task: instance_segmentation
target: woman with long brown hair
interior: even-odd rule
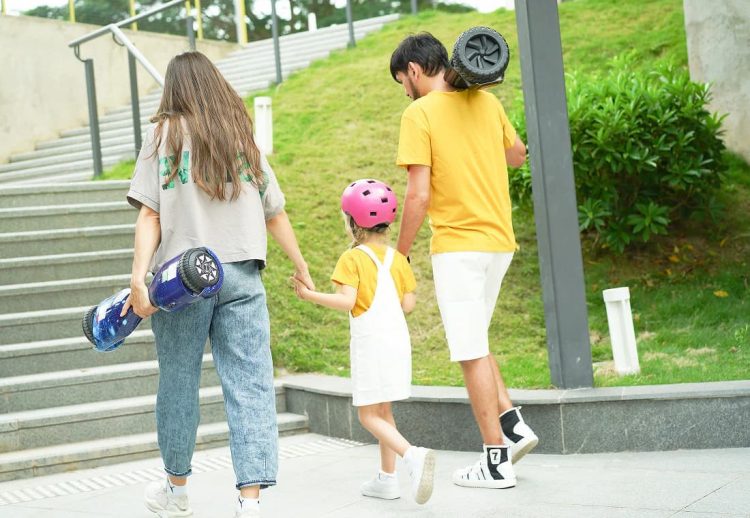
[[[284,208],[285,201],[275,175],[253,140],[252,123],[243,102],[213,64],[199,52],[189,52],[173,57],[167,69],[163,96],[152,126],[147,131],[126,199],[140,211],[137,220],[129,304],[140,317],[152,316],[160,372],[156,408],[158,441],[167,477],[146,489],[145,505],[160,517],[193,516],[185,491],[199,422],[199,387],[204,346],[210,337],[214,362],[222,384],[233,464],[240,493],[235,518],[259,517],[259,490],[276,483],[277,461],[277,429],[270,340],[270,325],[260,270],[265,266],[268,230],[295,266],[295,278],[314,287]],[[148,270],[155,272],[163,262],[188,248],[207,246],[217,253],[225,272],[223,288],[212,298],[197,302],[176,313],[157,312],[150,302],[145,282]]]

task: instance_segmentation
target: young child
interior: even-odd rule
[[[353,241],[353,246],[340,257],[332,277],[336,287],[336,294],[326,294],[311,290],[294,277],[295,291],[300,298],[330,308],[349,312],[351,337],[350,349],[353,405],[358,407],[359,422],[379,440],[381,459],[381,470],[374,479],[364,484],[360,490],[364,496],[395,500],[400,494],[395,468],[396,453],[403,458],[412,478],[412,494],[417,503],[423,504],[431,497],[436,456],[433,450],[413,446],[397,431],[390,403],[410,397],[411,377],[411,350],[409,333],[404,314],[413,310],[416,300],[414,292],[416,285],[413,273],[406,258],[387,245],[387,232],[396,215],[398,201],[389,186],[379,181],[366,179],[356,181],[347,187],[342,196],[341,205],[346,221],[346,229]]]

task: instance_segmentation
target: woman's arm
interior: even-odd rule
[[[336,310],[348,312],[352,310],[356,302],[357,290],[351,286],[343,285],[337,285],[337,289],[335,294],[330,294],[322,293],[308,289],[298,278],[292,276],[291,280],[294,282],[296,294],[300,299],[312,302]]]
[[[309,273],[308,267],[299,248],[298,243],[289,219],[287,213],[283,210],[278,214],[265,222],[269,232],[295,266],[295,273],[294,277],[304,283],[307,288],[311,290],[315,290],[315,285]]]
[[[159,213],[145,205],[141,205],[135,228],[135,234],[134,255],[131,279],[131,293],[123,306],[121,316],[125,315],[131,305],[138,316],[145,318],[159,310],[150,303],[148,291],[145,281],[149,265],[160,242],[161,238]]]

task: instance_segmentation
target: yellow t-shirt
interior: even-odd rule
[[[498,99],[493,94],[480,90],[469,90],[446,92],[433,91],[412,103],[402,114],[397,161],[398,166],[423,165],[431,167],[429,216],[432,232],[431,253],[466,251],[507,252],[515,251],[516,245],[512,224],[505,149],[512,147],[516,138],[516,133]]]
[[[357,298],[351,314],[356,317],[367,311],[372,303],[377,283],[377,267],[370,257],[365,252],[355,249],[349,249],[339,259],[331,278],[334,283],[350,286],[357,289]],[[403,299],[403,294],[415,291],[416,287],[416,281],[412,270],[407,260],[403,255],[396,251],[391,269],[391,273],[399,296],[399,300]],[[385,260],[386,247],[377,245],[367,244],[381,262]]]

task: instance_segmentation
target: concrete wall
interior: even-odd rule
[[[724,0],[718,1],[696,0],[684,0],[685,21],[691,78],[695,81],[712,83],[713,101],[711,106],[712,110],[728,114],[725,123],[725,141],[728,148],[742,155],[746,160],[750,162],[750,0]]]
[[[11,154],[33,150],[35,142],[56,137],[59,132],[86,124],[88,120],[84,67],[67,43],[98,28],[97,26],[30,17],[0,16],[0,163],[5,162]],[[94,59],[99,112],[100,116],[109,109],[128,103],[130,98],[126,50],[113,42],[111,35],[81,45],[81,57]],[[144,32],[124,31],[152,64],[163,74],[169,61],[174,55],[187,49],[187,38]],[[199,42],[197,48],[214,61],[239,47],[221,42]],[[139,64],[138,70],[139,90],[142,96],[157,84]]]

